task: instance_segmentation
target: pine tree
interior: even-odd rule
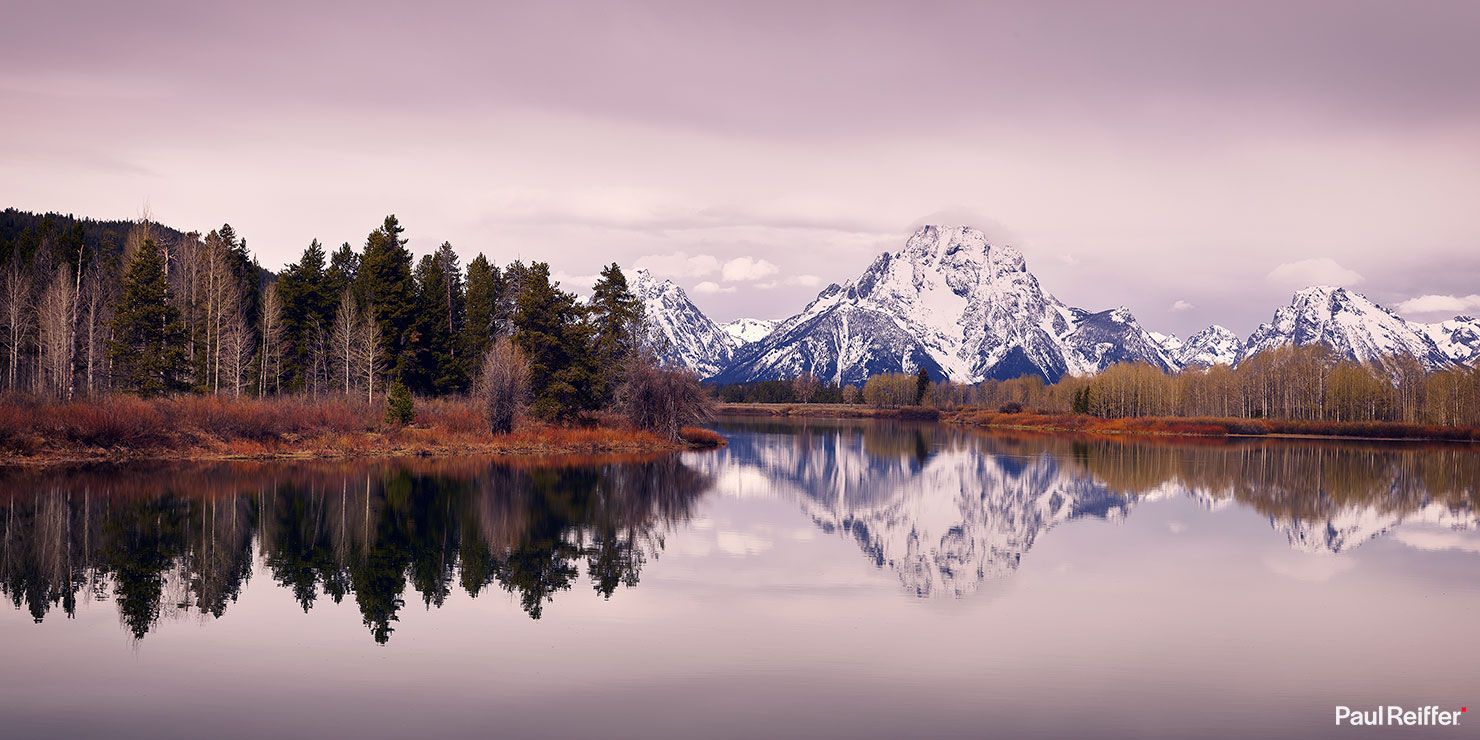
[[[593,408],[596,402],[597,370],[592,338],[593,332],[574,296],[550,282],[548,264],[534,262],[524,274],[517,304],[515,341],[526,356],[530,370],[530,388],[533,399],[532,413],[542,418],[568,420],[583,411]]]
[[[282,306],[282,350],[287,372],[286,384],[291,389],[303,389],[309,386],[307,377],[311,362],[314,327],[330,325],[334,313],[336,293],[329,292],[329,277],[325,268],[326,254],[316,238],[304,251],[299,261],[287,266],[280,275],[277,284]]]
[[[118,385],[146,396],[162,394],[180,389],[182,376],[186,368],[183,350],[184,333],[178,309],[170,302],[162,252],[152,239],[146,239],[132,260],[124,280],[123,293],[116,310],[113,326],[114,339],[110,351]]]
[[[919,369],[916,381],[916,389],[915,404],[918,405],[922,403],[930,387],[930,377],[926,368],[922,366]]]
[[[464,305],[465,314],[463,326],[458,341],[465,374],[470,376],[478,367],[491,345],[494,334],[493,320],[497,302],[499,298],[498,291],[501,276],[497,268],[491,265],[481,252],[468,264]]]
[[[368,307],[369,319],[375,323],[382,342],[385,356],[395,375],[403,378],[414,374],[415,359],[413,344],[417,304],[412,269],[412,257],[400,235],[404,230],[394,215],[386,217],[381,227],[370,233],[355,279],[356,295]]]
[[[600,374],[597,396],[604,403],[610,401],[616,388],[621,381],[621,372],[637,347],[644,329],[644,305],[632,292],[620,268],[615,262],[604,268],[594,288],[588,311],[595,335],[595,348]]]

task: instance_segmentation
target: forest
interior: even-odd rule
[[[690,373],[659,366],[649,346],[643,310],[617,264],[606,267],[585,304],[552,280],[548,263],[516,261],[499,268],[480,253],[464,269],[450,242],[414,260],[399,220],[392,214],[370,232],[359,250],[347,242],[331,251],[315,239],[277,274],[263,269],[229,223],[202,235],[168,229],[144,217],[132,222],[94,222],[56,214],[36,215],[9,210],[0,219],[0,391],[61,402],[128,394],[148,399],[193,394],[229,398],[363,399],[366,409],[385,403],[387,420],[412,422],[415,397],[475,398],[494,432],[509,432],[522,417],[566,425],[592,414],[616,408],[643,427],[676,440],[683,424],[703,416],[706,398]]]

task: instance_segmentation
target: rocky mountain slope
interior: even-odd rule
[[[1037,373],[1052,382],[1067,373],[1088,374],[1117,361],[1140,360],[1169,370],[1171,362],[1164,349],[1122,308],[1096,313],[1070,308],[1043,290],[1019,251],[1009,246],[992,244],[981,231],[962,226],[925,226],[910,237],[901,251],[882,254],[855,280],[826,288],[801,313],[781,323],[767,338],[739,350],[730,366],[714,378],[721,383],[789,377],[805,371],[838,383],[861,383],[871,374],[886,371],[913,372],[923,366],[934,376],[967,382]]]
[[[1289,305],[1278,309],[1270,322],[1263,324],[1250,336],[1240,355],[1240,360],[1274,347],[1325,344],[1341,355],[1355,361],[1387,364],[1395,355],[1411,355],[1429,370],[1450,366],[1452,362],[1431,337],[1424,326],[1410,322],[1362,295],[1340,287],[1316,286],[1296,292]]]
[[[645,269],[635,269],[629,273],[629,287],[642,302],[653,333],[652,339],[666,362],[692,369],[702,377],[708,377],[720,371],[731,361],[737,345],[733,337],[691,302],[682,288],[667,279],[659,280]]]

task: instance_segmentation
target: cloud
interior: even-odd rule
[[[1361,274],[1342,266],[1329,257],[1319,257],[1281,264],[1268,273],[1267,278],[1273,282],[1304,287],[1315,285],[1354,285],[1362,282],[1364,278]]]
[[[768,539],[748,533],[725,531],[719,531],[716,536],[716,544],[721,551],[732,556],[743,556],[761,553],[771,549],[773,543]]]
[[[711,275],[720,269],[720,262],[716,257],[707,254],[691,255],[681,251],[667,254],[644,255],[633,262],[635,268],[646,269],[658,277],[705,277]]]
[[[727,282],[754,281],[762,279],[778,273],[780,268],[765,259],[755,259],[747,256],[735,258],[725,263],[722,270],[722,279]]]
[[[712,281],[703,281],[693,286],[692,290],[696,293],[705,294],[732,293],[736,291],[736,286],[722,286]]]
[[[1171,310],[1177,312],[1184,311],[1194,308],[1193,304],[1184,300],[1179,299],[1172,304]]]
[[[1397,308],[1402,313],[1409,313],[1428,314],[1439,313],[1456,314],[1480,308],[1480,294],[1475,294],[1459,297],[1448,295],[1435,295],[1431,294],[1410,299],[1399,304]]]
[[[1058,256],[1058,260],[1064,264],[1072,267],[1080,264],[1080,259],[1072,254],[1065,253]]]
[[[1448,550],[1472,553],[1480,553],[1480,532],[1459,531],[1446,527],[1418,524],[1420,525],[1405,525],[1392,534],[1394,539],[1412,548],[1433,551],[1443,551]]]
[[[756,288],[766,289],[770,289],[783,286],[790,287],[816,287],[822,284],[821,278],[815,275],[807,274],[801,274],[782,279],[769,281],[764,283],[757,284]]]

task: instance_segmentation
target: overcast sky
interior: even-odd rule
[[[899,248],[914,225],[927,221],[968,222],[1021,249],[1046,289],[1068,303],[1097,310],[1127,304],[1149,329],[1187,334],[1216,321],[1246,336],[1297,288],[1316,282],[1347,284],[1419,321],[1480,310],[1480,2],[1446,2],[846,3],[480,3],[383,7],[378,4],[49,2],[8,5],[0,32],[0,205],[105,218],[134,217],[145,204],[160,222],[203,231],[229,221],[272,269],[294,260],[311,239],[359,245],[387,213],[398,214],[417,254],[449,239],[464,257],[546,259],[571,287],[583,287],[606,261],[668,273],[716,320],[792,315],[828,283],[853,279],[878,252]]]

